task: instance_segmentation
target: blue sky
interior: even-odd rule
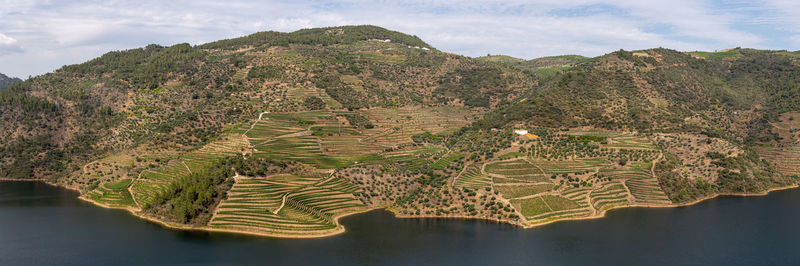
[[[717,50],[739,46],[754,48],[800,50],[800,0],[724,1],[694,0],[645,1],[611,0],[463,1],[458,0],[396,1],[345,0],[341,1],[208,1],[203,0],[141,1],[67,1],[1,0],[0,5],[0,73],[23,78],[50,72],[64,65],[83,62],[109,51],[141,47],[151,43],[166,45],[185,42],[196,44],[268,30],[291,31],[303,28],[345,25],[371,24],[416,35],[440,50],[470,56],[504,54],[527,59],[562,54],[599,55],[620,49],[629,50],[662,47],[685,51],[702,50]]]

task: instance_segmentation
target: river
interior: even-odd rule
[[[85,265],[221,264],[300,265],[514,265],[760,265],[797,265],[800,261],[800,189],[773,192],[764,197],[721,197],[682,208],[630,208],[610,211],[605,218],[577,221],[567,221],[530,229],[476,220],[434,219],[397,219],[388,212],[380,210],[341,218],[347,233],[320,239],[279,239],[234,234],[171,230],[137,218],[124,211],[100,208],[78,199],[75,192],[35,182],[0,182],[0,265],[80,264]]]

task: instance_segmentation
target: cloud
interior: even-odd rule
[[[0,55],[16,53],[20,53],[24,51],[23,50],[21,46],[19,45],[17,40],[6,35],[2,33],[0,33]]]
[[[0,64],[0,72],[20,76],[49,72],[65,64],[80,63],[108,51],[134,48],[153,43],[167,45],[184,42],[198,44],[267,30],[292,31],[303,28],[357,24],[372,24],[415,35],[441,50],[469,56],[504,54],[525,58],[564,54],[599,55],[623,48],[628,50],[662,47],[684,50],[711,50],[739,46],[796,50],[797,42],[790,36],[797,36],[800,20],[800,4],[792,0],[727,1],[697,0],[663,0],[641,1],[615,0],[503,0],[472,1],[464,0],[411,0],[389,1],[347,0],[252,1],[238,0],[221,2],[208,0],[138,1],[92,1],[0,0],[0,57],[0,61],[12,64]]]

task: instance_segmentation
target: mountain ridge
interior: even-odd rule
[[[1,73],[0,74],[0,89],[3,89],[8,87],[14,84],[15,83],[22,82],[22,80],[18,78],[9,77]]]

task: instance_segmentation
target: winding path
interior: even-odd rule
[[[185,162],[185,160],[182,160],[181,162],[185,167],[189,173],[190,174],[192,174],[193,173],[189,167]]]
[[[138,209],[141,210],[141,207],[136,199],[136,198],[132,189],[132,188],[136,182],[140,179],[141,175],[147,170],[142,170],[137,177],[131,183],[127,188],[127,189],[131,196],[131,198]]]
[[[266,111],[261,113],[260,113],[257,120],[251,124],[250,128],[243,133],[242,132],[242,137],[248,145],[249,146],[251,145],[248,136],[247,138],[247,133],[253,129],[258,122],[262,120],[264,114],[268,114],[270,112]],[[242,156],[244,156],[246,155],[246,151],[242,151]]]
[[[282,199],[281,204],[277,209],[272,212],[277,215],[280,210],[285,206],[286,201],[289,194],[290,193],[287,193],[283,195]]]

